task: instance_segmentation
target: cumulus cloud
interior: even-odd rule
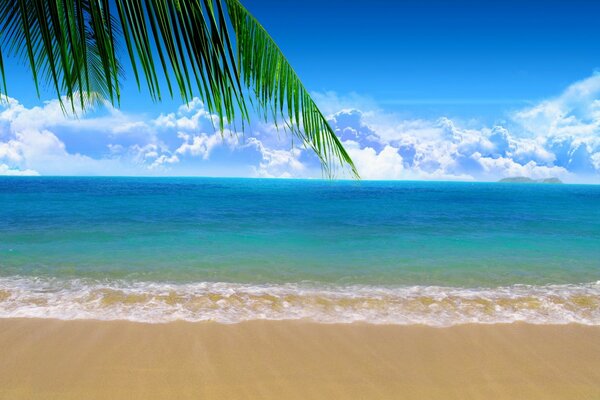
[[[600,182],[600,75],[594,75],[570,86],[560,95],[512,113],[507,122],[492,126],[455,120],[443,116],[434,119],[412,118],[383,110],[373,101],[353,94],[343,97],[334,93],[314,94],[318,103],[326,113],[333,129],[342,141],[364,179],[496,180],[508,176],[525,176],[533,178],[557,177],[570,182]],[[216,117],[210,114],[199,99],[154,117],[138,116],[117,110],[108,105],[102,111],[85,116],[65,115],[56,100],[28,109],[13,98],[0,107],[0,175],[40,174],[91,175],[211,175],[274,177],[322,177],[319,161],[315,155],[271,124],[255,123],[242,134],[227,130],[215,131]]]
[[[258,150],[261,156],[259,163],[253,168],[254,172],[253,176],[267,178],[289,178],[306,176],[307,168],[300,159],[302,154],[302,150],[298,148],[284,149],[275,149],[267,147],[259,140],[255,138],[250,138],[248,145]]]
[[[125,121],[119,114],[114,117],[110,124],[104,124],[105,120],[111,117],[101,117],[99,121],[95,119],[82,119],[76,116],[63,113],[58,101],[50,101],[41,106],[27,108],[14,99],[8,99],[0,112],[0,163],[6,167],[0,170],[0,174],[23,175],[39,174],[54,175],[108,175],[130,173],[136,172],[131,166],[111,158],[95,158],[77,151],[73,152],[68,149],[65,141],[58,137],[57,131],[69,132],[74,129],[85,136],[85,132],[91,130],[103,130],[105,135],[111,135],[111,127],[119,126]]]
[[[36,171],[32,170],[29,169],[25,170],[14,169],[5,164],[0,164],[0,176],[37,176],[40,174]]]
[[[428,179],[495,180],[508,176],[526,176],[535,178],[558,177],[569,180],[575,172],[555,163],[556,157],[545,141],[528,137],[522,138],[502,126],[484,127],[477,129],[463,128],[447,118],[441,118],[435,121],[399,121],[395,124],[393,134],[386,132],[385,136],[379,136],[377,127],[371,126],[363,114],[359,121],[347,126],[340,126],[338,118],[334,115],[331,120],[338,132],[368,132],[367,136],[356,135],[343,141],[357,165],[362,177],[366,179]],[[340,112],[346,115],[348,110]]]
[[[507,124],[494,126],[465,126],[456,121],[443,117],[433,120],[409,119],[377,109],[363,110],[344,104],[346,108],[330,115],[330,122],[352,155],[364,179],[446,179],[495,180],[509,176],[525,176],[533,178],[557,177],[570,182],[600,182],[600,75],[594,75],[589,78],[571,85],[561,95],[513,113]]]
[[[258,124],[243,135],[227,129],[220,131],[216,130],[217,119],[207,111],[200,100],[196,99],[172,112],[163,113],[153,118],[129,114],[115,109],[109,105],[100,110],[87,115],[75,115],[65,114],[56,100],[47,102],[40,106],[28,108],[10,97],[7,102],[0,105],[0,175],[225,175],[248,176],[296,176],[308,170],[302,163],[303,150],[294,148],[285,135],[281,137],[271,125]]]
[[[388,145],[378,152],[373,147],[368,147],[360,148],[357,142],[345,142],[350,155],[353,159],[363,177],[370,179],[381,179],[385,180],[400,179],[405,178],[402,156],[398,152],[396,148]]]
[[[525,134],[538,139],[543,147],[554,157],[552,161],[554,165],[562,167],[579,176],[596,180],[600,171],[597,161],[600,150],[600,74],[595,74],[590,77],[569,86],[561,95],[515,113],[514,120],[524,130]]]
[[[211,134],[203,133],[197,135],[193,135],[182,132],[178,132],[178,137],[184,141],[176,151],[179,154],[190,154],[194,156],[200,156],[203,160],[208,160],[213,150],[218,147],[223,146],[234,148],[239,145],[239,139],[236,134],[227,130],[221,134],[222,133],[215,133]]]

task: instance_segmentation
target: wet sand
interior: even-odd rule
[[[562,326],[508,325],[467,325],[448,328],[434,328],[419,326],[329,325],[299,322],[252,322],[230,325],[199,323],[141,324],[127,322],[65,321],[34,319],[0,319],[0,399],[332,399],[528,399],[600,399],[600,328],[575,325]]]

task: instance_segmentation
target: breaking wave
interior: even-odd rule
[[[76,279],[40,278],[14,276],[0,278],[0,318],[26,317],[31,318],[122,320],[151,323],[160,323],[180,320],[187,321],[213,321],[221,323],[234,323],[251,320],[304,320],[325,323],[344,323],[361,322],[379,324],[446,326],[469,323],[510,323],[520,321],[536,324],[560,324],[575,323],[589,325],[600,325],[600,281],[586,284],[544,285],[517,285],[488,288],[470,288],[431,286],[407,286],[389,287],[354,285],[343,286],[313,283],[267,284],[262,285],[219,282],[177,283]]]

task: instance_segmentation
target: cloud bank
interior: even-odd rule
[[[472,121],[466,123],[442,117],[433,120],[404,118],[399,115],[381,110],[375,103],[356,96],[344,99],[332,93],[316,94],[317,101],[329,115],[330,122],[355,162],[363,179],[493,180],[509,176],[525,176],[533,178],[557,177],[568,182],[600,182],[600,75],[596,74],[570,86],[559,96],[511,113],[507,123],[485,126]],[[213,127],[214,119],[197,99],[173,111],[155,116],[131,115],[107,106],[105,110],[81,117],[65,115],[56,100],[37,107],[27,108],[13,98],[0,106],[0,175],[171,175],[321,178],[318,160],[310,151],[292,143],[287,135],[269,124],[255,124],[242,135],[227,130],[218,133]]]

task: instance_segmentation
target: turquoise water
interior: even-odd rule
[[[304,318],[333,322],[352,321],[443,324],[524,320],[553,323],[576,322],[600,325],[600,186],[425,182],[366,182],[185,178],[28,178],[0,177],[0,316],[39,316],[163,321],[177,319],[231,321],[259,318],[277,319]]]

